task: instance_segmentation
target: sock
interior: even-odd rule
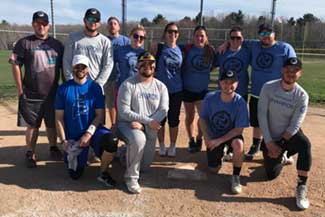
[[[239,167],[233,166],[233,175],[239,175],[241,170],[241,167]]]
[[[309,177],[303,176],[299,176],[298,174],[297,186],[306,185],[307,179]]]
[[[176,146],[175,143],[171,143],[170,146],[171,147],[175,147]]]
[[[259,146],[261,142],[261,139],[259,138],[253,138],[253,146]]]

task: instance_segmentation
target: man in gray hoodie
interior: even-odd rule
[[[136,193],[137,194],[141,192],[141,188],[138,183],[140,168],[143,171],[148,169],[154,157],[156,140],[158,131],[161,127],[160,122],[167,116],[169,101],[167,87],[161,82],[153,77],[154,75],[156,65],[154,56],[148,52],[144,52],[138,56],[137,63],[138,74],[129,78],[123,82],[119,89],[117,101],[118,113],[118,117],[117,128],[121,138],[127,143],[126,166],[125,179],[128,190],[132,193]]]
[[[101,17],[100,13],[96,8],[91,8],[86,11],[83,21],[85,27],[83,31],[71,33],[66,41],[65,46],[63,61],[63,66],[65,79],[69,80],[73,79],[72,72],[72,60],[74,55],[79,55],[79,54],[87,56],[89,60],[89,77],[101,86],[103,91],[103,87],[110,75],[113,67],[113,53],[112,49],[111,42],[107,37],[98,32],[98,30],[101,25],[100,21]]]

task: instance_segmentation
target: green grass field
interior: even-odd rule
[[[299,82],[306,90],[310,96],[310,102],[315,103],[325,104],[325,57],[312,57],[304,56],[303,74]],[[11,71],[11,67],[8,62],[8,58],[11,52],[12,51],[0,51],[0,101],[6,100],[15,99],[17,94],[14,80],[13,79]],[[216,86],[215,81],[218,73],[214,72],[211,77],[212,82],[210,85],[210,89],[214,89]]]

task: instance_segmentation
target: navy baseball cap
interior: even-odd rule
[[[264,23],[259,26],[259,29],[258,33],[262,32],[263,31],[273,32],[273,29],[271,25],[267,23]]]
[[[49,23],[49,19],[47,14],[45,12],[41,11],[38,11],[34,13],[32,19],[33,22],[39,22],[43,23],[47,25]]]
[[[233,70],[229,70],[227,71],[222,73],[220,79],[220,81],[228,79],[234,81],[238,81],[237,75],[236,72],[232,71]]]
[[[290,66],[295,66],[299,68],[300,70],[302,67],[302,63],[298,58],[294,57],[290,58],[288,58],[285,62],[283,66],[283,67]]]
[[[101,18],[101,14],[100,13],[97,9],[93,8],[89,8],[86,12],[85,14],[85,18],[89,21],[92,22],[100,22]]]

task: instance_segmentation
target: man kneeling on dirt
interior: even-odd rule
[[[309,206],[309,201],[307,197],[307,190],[306,183],[309,171],[311,167],[311,144],[300,128],[307,111],[309,97],[305,90],[296,82],[302,74],[301,68],[302,64],[300,60],[296,58],[289,58],[284,64],[282,71],[282,79],[274,80],[267,83],[263,86],[258,104],[258,118],[264,139],[261,145],[261,149],[263,152],[265,171],[269,180],[276,178],[280,173],[282,168],[282,152],[287,151],[288,158],[298,152],[298,158],[296,166],[298,173],[298,181],[296,191],[296,205],[301,209],[307,209]]]
[[[238,85],[238,80],[235,72],[229,70],[222,73],[219,82],[221,90],[216,91],[208,94],[205,98],[202,105],[199,122],[203,133],[205,142],[207,149],[208,167],[213,172],[218,172],[221,167],[224,154],[224,149],[225,145],[233,147],[233,175],[231,181],[231,191],[235,194],[241,193],[242,189],[240,182],[240,177],[239,177],[244,156],[243,129],[249,126],[249,120],[247,106],[245,100],[238,94],[235,91]]]
[[[101,157],[101,164],[100,173],[98,177],[98,181],[103,182],[106,186],[113,187],[115,182],[108,173],[108,167],[113,158],[113,155],[117,148],[117,139],[109,130],[101,125],[104,121],[105,113],[104,97],[100,86],[87,77],[89,70],[89,59],[85,56],[76,54],[73,58],[73,79],[66,82],[59,87],[57,92],[55,105],[56,109],[56,123],[58,135],[62,142],[65,150],[65,162],[68,163],[69,174],[72,179],[79,179],[83,173],[84,169],[87,164],[87,158],[90,145],[98,157]]]
[[[155,147],[158,131],[161,127],[160,122],[166,117],[168,109],[169,101],[167,87],[161,82],[154,77],[156,65],[154,56],[147,52],[138,55],[137,64],[138,73],[132,77],[123,82],[119,89],[117,101],[118,109],[118,118],[117,129],[122,138],[127,144],[126,165],[125,180],[128,190],[132,193],[141,193],[141,188],[138,182],[140,170],[147,170],[154,158],[155,152]]]

